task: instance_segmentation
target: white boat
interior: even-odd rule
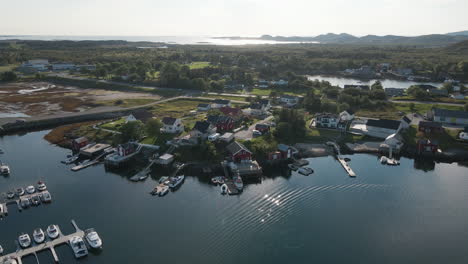
[[[176,176],[171,178],[169,183],[169,187],[173,189],[177,187],[184,181],[185,177],[186,176],[182,175],[180,176]]]
[[[0,255],[2,255],[4,251],[1,245],[0,246]]]
[[[307,176],[313,173],[314,172],[313,169],[312,169],[308,167],[301,167],[300,169],[299,167],[298,173],[302,174],[303,175]]]
[[[243,182],[241,177],[239,176],[238,176],[234,179],[234,183],[236,187],[239,191],[242,191],[243,189]]]
[[[168,179],[169,181],[169,177],[165,176],[164,176],[159,179],[159,183],[161,184],[167,181]]]
[[[131,177],[130,180],[131,181],[135,182],[139,181],[139,176],[137,175],[135,175]]]
[[[41,200],[39,196],[32,196],[31,199],[31,203],[36,206],[38,206],[41,202]]]
[[[16,190],[16,194],[19,196],[23,196],[25,194],[25,190],[24,189],[20,187],[21,188],[17,188]]]
[[[30,200],[26,198],[21,198],[20,201],[20,206],[24,209],[28,208],[31,204]]]
[[[88,251],[86,246],[82,238],[78,236],[73,236],[69,241],[69,243],[73,251],[76,258],[80,258],[88,255]]]
[[[219,183],[219,178],[217,177],[213,177],[211,180],[211,181],[214,185],[218,185]]]
[[[71,157],[70,157],[63,161],[61,162],[67,165],[71,164],[75,162],[79,159],[79,154],[76,155]]]
[[[167,194],[169,191],[169,187],[166,185],[161,185],[160,189],[158,190],[158,194],[159,196],[163,196]]]
[[[16,259],[12,257],[8,257],[4,259],[3,260],[2,264],[16,264],[18,263]]]
[[[26,248],[30,246],[31,244],[31,240],[29,235],[24,233],[19,236],[18,241],[19,244],[22,248]]]
[[[38,190],[40,191],[44,191],[48,188],[47,187],[44,182],[40,181],[39,180],[37,187]]]
[[[49,238],[51,239],[55,239],[59,236],[60,232],[59,234],[59,229],[57,225],[49,225],[46,231]]]
[[[228,186],[226,184],[222,184],[224,185],[221,185],[221,192],[222,194],[226,194],[228,191]]]
[[[36,192],[34,191],[36,191],[34,186],[31,185],[26,187],[26,191],[28,194],[32,194]]]
[[[35,229],[33,233],[33,237],[34,241],[38,244],[43,243],[45,240],[45,234],[41,228],[36,228],[38,229]]]
[[[291,170],[296,171],[300,168],[296,165],[294,164],[288,164],[288,166]]]
[[[3,204],[0,204],[0,216],[4,216],[3,215],[5,211],[3,207]]]
[[[15,196],[15,192],[11,191],[7,192],[7,198],[9,199],[13,199]]]
[[[146,180],[149,176],[149,174],[144,174],[146,175],[140,176],[138,180],[141,181],[142,181]]]
[[[98,249],[102,248],[102,241],[97,232],[93,229],[89,229],[85,231],[85,236],[86,240],[90,247],[94,249]]]
[[[44,191],[41,196],[42,200],[44,203],[48,203],[52,201],[52,199],[51,195],[48,191]]]
[[[0,174],[5,175],[9,175],[10,173],[10,169],[8,165],[1,163],[0,164]]]

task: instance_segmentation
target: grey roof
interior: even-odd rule
[[[162,119],[162,123],[164,123],[166,125],[173,125],[175,123],[177,119],[172,117],[165,117]]]
[[[468,119],[468,112],[464,111],[448,110],[447,109],[433,108],[433,111],[435,116],[444,117],[448,117]]]
[[[244,150],[250,153],[252,152],[246,148],[243,144],[236,141],[235,141],[227,146],[227,150],[233,155],[237,153],[242,150]]]
[[[213,103],[218,104],[226,105],[230,103],[230,100],[219,99],[215,99],[213,102]]]
[[[426,121],[420,121],[419,124],[420,127],[429,127],[438,128],[442,127],[442,124],[440,122]]]
[[[258,103],[254,103],[250,105],[250,108],[253,109],[261,109],[262,107],[262,105]]]
[[[209,106],[211,104],[202,103],[197,105],[199,106],[197,107],[200,107],[205,108]]]
[[[258,101],[260,102],[259,103],[262,105],[267,105],[271,102],[267,99],[262,99]]]
[[[285,152],[289,150],[288,149],[292,148],[291,147],[287,145],[281,143],[279,144],[278,145],[278,150]]]
[[[399,128],[401,121],[382,119],[377,120],[371,119],[369,119],[366,124],[368,126],[378,127],[383,128],[396,130]]]
[[[197,121],[195,125],[194,126],[193,130],[197,130],[203,133],[206,133],[209,128],[211,124],[209,122],[205,121]]]
[[[404,116],[402,120],[409,124],[411,123],[411,119],[406,116]]]

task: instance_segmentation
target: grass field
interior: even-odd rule
[[[410,103],[394,103],[392,107],[389,107],[385,109],[375,110],[360,110],[356,112],[357,117],[358,116],[374,118],[389,119],[397,120],[402,118],[399,112],[409,113],[413,112],[410,109]],[[438,104],[434,104],[414,103],[414,111],[421,114],[426,114],[426,112],[430,110],[434,107],[445,109],[454,110],[463,110],[463,106],[445,105]]]
[[[250,93],[250,94],[264,96],[269,96],[272,91],[279,92],[281,92],[285,94],[294,95],[302,95],[306,94],[301,92],[283,91],[279,89],[264,89],[254,88]]]
[[[12,70],[18,66],[19,65],[13,64],[8,65],[0,66],[0,72],[12,71]]]
[[[198,69],[205,68],[209,66],[210,66],[210,62],[204,62],[200,61],[202,62],[193,62],[189,64],[190,69]]]
[[[246,99],[248,98],[244,97],[233,96],[217,95],[210,95],[206,94],[208,95],[203,95],[203,97],[207,97],[215,99],[223,99],[228,100],[243,101],[247,101]]]
[[[194,99],[181,99],[154,105],[150,110],[153,114],[159,118],[164,118],[162,117],[168,116],[178,118],[191,115],[188,113],[193,110],[197,110],[197,106],[201,103],[205,103],[209,102],[208,100]]]
[[[99,127],[106,129],[113,130],[117,131],[120,127],[122,125],[126,122],[126,117],[123,117],[119,119],[118,120],[107,123],[104,124]]]
[[[443,133],[431,133],[429,134],[417,131],[417,126],[412,125],[403,135],[404,139],[407,144],[415,146],[419,139],[429,139],[432,141],[436,141],[439,143],[439,147],[443,150],[446,150],[452,148],[458,148],[468,150],[468,145],[455,141],[461,129],[445,129]]]

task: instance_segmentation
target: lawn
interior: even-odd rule
[[[410,109],[410,103],[393,103],[393,106],[390,106],[384,109],[368,110],[363,109],[356,112],[356,116],[366,117],[373,118],[388,119],[397,120],[402,118],[399,112],[409,113],[413,112]],[[454,110],[463,110],[463,106],[446,105],[430,104],[419,103],[415,103],[414,106],[415,112],[422,114],[425,114],[434,107],[445,109]]]
[[[247,98],[245,97],[237,96],[233,96],[217,95],[213,95],[207,94],[202,96],[205,97],[216,99],[234,100],[235,101],[247,101]]]
[[[311,128],[307,128],[305,137],[304,138],[301,142],[308,143],[324,143],[332,139],[336,139],[340,134],[340,132],[336,130],[323,129]]]
[[[111,130],[117,131],[126,121],[126,117],[123,117],[119,119],[118,120],[106,123],[100,126],[101,128]]]
[[[179,118],[187,116],[191,116],[189,112],[193,110],[197,110],[197,104],[210,102],[209,100],[193,99],[180,99],[158,104],[153,106],[150,110],[153,114],[159,118],[164,118],[162,117],[168,116],[172,117]]]
[[[468,102],[468,100],[450,98],[448,97],[434,97],[428,100],[423,100],[426,101],[430,101],[435,103],[439,102],[454,103],[463,103]],[[394,97],[390,98],[391,100],[400,101],[404,101],[408,100],[419,101],[413,96],[400,96],[398,97]]]
[[[8,65],[0,66],[0,72],[1,72],[11,71],[19,65],[16,64],[10,64]]]
[[[430,110],[434,107],[451,110],[459,110],[463,111],[463,106],[444,105],[432,104],[415,103],[414,105],[416,113],[417,112],[423,114]],[[410,109],[410,103],[395,103],[395,108],[399,111],[407,112],[407,113],[411,112]]]
[[[250,94],[264,96],[269,96],[272,91],[273,91],[290,95],[303,95],[306,93],[302,92],[296,92],[284,90],[278,89],[264,89],[254,88],[250,93]]]
[[[189,64],[190,69],[198,69],[205,68],[211,66],[210,63],[211,62],[205,62],[202,61],[198,62],[193,62]]]

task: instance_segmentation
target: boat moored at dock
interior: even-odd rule
[[[39,244],[43,243],[45,240],[45,235],[44,231],[40,228],[38,228],[34,230],[33,234],[33,238],[36,243]]]
[[[92,228],[90,229],[85,230],[85,237],[86,241],[91,248],[96,249],[101,249],[102,247],[102,240],[99,236],[97,232],[93,229]]]
[[[308,176],[314,172],[313,169],[312,169],[308,167],[301,167],[300,169],[299,167],[298,173],[304,175],[304,176]]]
[[[172,177],[168,180],[170,180],[169,185],[170,188],[173,189],[174,189],[181,185],[180,184],[184,181],[185,177],[186,176],[183,175],[179,176]]]
[[[24,188],[20,188],[22,187],[16,189],[16,193],[18,196],[22,196],[25,195],[25,191]]]
[[[47,191],[44,191],[41,195],[42,201],[45,203],[50,203],[52,200],[51,194]]]
[[[0,175],[9,175],[11,171],[9,166],[1,162],[0,163]]]
[[[37,186],[37,190],[40,191],[44,191],[48,188],[47,187],[44,182],[40,181],[39,181]]]
[[[28,194],[32,194],[36,192],[34,191],[36,191],[34,186],[31,185],[26,187],[26,191]]]
[[[73,236],[75,237],[70,238],[69,243],[73,251],[76,258],[80,258],[84,257],[88,255],[88,251],[86,246],[84,242],[82,237],[78,236]]]
[[[57,225],[49,225],[46,231],[47,232],[47,236],[51,239],[53,240],[54,239],[59,238],[57,237],[61,234],[60,233],[59,229]]]
[[[23,248],[28,248],[31,244],[31,239],[29,235],[25,233],[22,234],[18,237],[18,241],[19,245]]]

